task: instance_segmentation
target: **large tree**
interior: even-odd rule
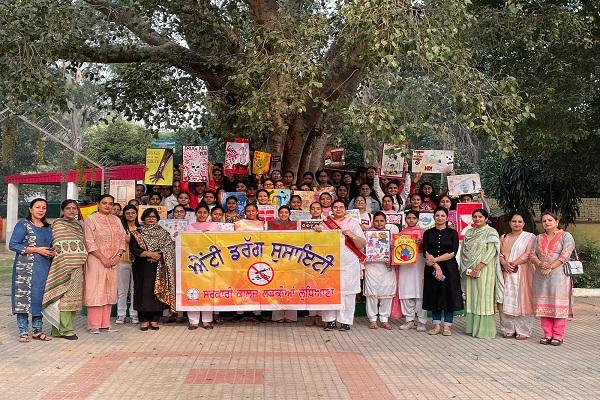
[[[405,127],[394,120],[395,114],[382,99],[398,83],[398,71],[427,77],[443,92],[461,125],[475,132],[484,132],[509,150],[515,125],[529,114],[511,76],[493,77],[475,68],[474,50],[467,39],[476,20],[470,10],[471,0],[429,0],[414,8],[410,0],[169,0],[11,0],[0,3],[0,50],[4,55],[0,72],[0,90],[10,102],[50,102],[60,105],[64,95],[62,78],[53,67],[57,60],[105,64],[112,67],[95,78],[104,85],[105,94],[125,116],[144,120],[148,125],[165,126],[201,121],[203,113],[214,116],[221,125],[221,131],[230,135],[244,135],[282,157],[285,167],[296,171],[318,164],[329,135],[344,121],[350,120],[373,141],[384,139],[403,140]]]

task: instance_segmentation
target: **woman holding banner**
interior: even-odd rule
[[[336,321],[340,323],[339,331],[348,331],[353,323],[356,297],[356,293],[360,293],[360,278],[361,264],[366,258],[363,252],[366,244],[366,239],[362,230],[358,222],[351,218],[345,216],[346,212],[345,204],[341,201],[337,200],[332,204],[332,215],[324,220],[323,225],[330,230],[341,230],[345,242],[341,247],[341,262],[340,264],[343,268],[341,272],[341,279],[343,310],[331,310],[321,311],[322,319],[325,323],[324,329],[328,331],[336,329]],[[314,229],[321,232],[321,227],[319,226]]]
[[[155,208],[148,208],[142,214],[143,224],[138,230],[131,232],[129,248],[134,257],[133,265],[134,285],[134,307],[138,312],[140,323],[140,329],[143,331],[159,329],[158,323],[164,309],[170,307],[173,312],[176,308],[175,299],[175,245],[169,233],[158,224],[160,217]]]

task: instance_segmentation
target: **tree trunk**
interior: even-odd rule
[[[321,136],[316,137],[313,143],[311,151],[310,160],[307,169],[314,172],[323,167],[324,160],[323,155],[330,135],[324,134],[319,135]]]

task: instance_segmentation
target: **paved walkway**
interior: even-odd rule
[[[5,282],[0,288],[0,391],[2,399],[127,399],[132,398],[157,399],[366,399],[373,400],[398,399],[587,399],[600,398],[600,300],[581,298],[577,301],[577,318],[568,324],[566,343],[561,347],[542,346],[536,342],[541,332],[536,322],[535,338],[519,342],[498,337],[494,340],[481,340],[465,336],[462,318],[458,318],[453,337],[431,336],[414,331],[369,330],[365,318],[359,318],[350,332],[325,332],[318,328],[294,324],[255,323],[248,321],[221,324],[211,331],[200,329],[190,332],[184,325],[164,326],[158,331],[141,332],[130,324],[120,327],[120,332],[91,335],[84,331],[84,318],[79,318],[77,325],[81,340],[74,342],[56,339],[48,343],[36,342],[18,344],[14,317],[10,313],[10,299]]]

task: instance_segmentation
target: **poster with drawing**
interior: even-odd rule
[[[328,146],[325,151],[324,160],[324,166],[331,168],[339,168],[345,166],[345,148],[333,148],[330,146]]]
[[[430,229],[431,228],[435,226],[434,213],[432,212],[425,212],[421,211],[420,213],[419,211],[419,219],[416,225],[420,227],[424,230]]]
[[[208,182],[209,176],[209,171],[208,146],[183,146],[183,169],[182,180],[189,182]]]
[[[483,207],[483,203],[458,203],[456,207],[457,223],[457,231],[459,236],[459,240],[463,242],[466,232],[470,230],[473,226],[472,212]]]
[[[226,204],[228,198],[232,197],[236,198],[237,202],[237,207],[236,212],[240,215],[244,215],[244,210],[247,203],[247,197],[246,193],[238,192],[225,192],[224,196],[223,194],[221,205],[226,213],[228,209]]]
[[[392,254],[391,265],[401,266],[402,265],[413,264],[416,262],[418,255],[421,251],[420,247],[417,243],[417,239],[416,235],[408,234],[394,234],[391,239],[392,243]]]
[[[278,209],[280,207],[289,203],[291,195],[291,191],[288,189],[265,189],[269,194],[269,203],[274,206]]]
[[[173,149],[153,148],[148,148],[146,151],[146,165],[144,181],[145,184],[171,186],[173,181]]]
[[[451,196],[460,196],[466,194],[470,194],[479,193],[481,189],[481,185],[480,178],[479,174],[466,174],[462,175],[447,175],[448,187],[448,194]]]
[[[158,224],[170,233],[172,239],[175,240],[179,233],[184,232],[190,222],[186,219],[162,219],[158,221]]]
[[[167,207],[165,206],[142,205],[141,205],[139,206],[138,207],[138,222],[143,223],[142,219],[142,215],[145,210],[151,208],[155,208],[158,213],[161,220],[167,218],[168,212]]]
[[[290,210],[289,220],[290,219],[291,221],[295,221],[312,220],[311,215],[309,211],[297,210]]]
[[[364,232],[366,239],[365,253],[367,257],[366,262],[390,262],[391,240],[390,230],[368,230]]]
[[[271,221],[277,219],[278,215],[276,207],[271,205],[257,205],[258,211],[258,216],[261,221]]]
[[[252,165],[252,170],[253,174],[258,175],[264,175],[269,173],[270,166],[271,160],[271,154],[266,152],[254,151]]]
[[[357,209],[349,209],[351,210],[346,210],[345,215],[346,218],[350,218],[353,219],[359,223],[361,222],[361,220],[360,211]]]
[[[401,230],[403,226],[404,217],[404,213],[400,212],[385,212],[386,216],[386,223],[393,224],[397,226]]]
[[[454,168],[454,151],[444,150],[414,150],[412,158],[412,172],[415,173],[421,172],[422,173],[450,173]]]
[[[385,143],[384,142],[380,159],[380,177],[399,178],[403,178],[404,155],[403,157],[404,148],[402,146]]]
[[[249,173],[250,155],[249,143],[248,139],[240,138],[229,140],[226,142],[225,153],[225,174],[229,176],[235,174],[247,175]]]
[[[296,190],[292,192],[294,193],[292,194],[297,195],[301,198],[302,202],[302,210],[307,211],[309,211],[310,207],[310,203],[311,204],[316,200],[314,200],[316,192],[312,191],[300,191]]]
[[[109,192],[114,198],[116,203],[118,203],[123,207],[127,205],[128,201],[135,198],[135,187],[136,183],[135,180],[110,180],[109,185]]]

